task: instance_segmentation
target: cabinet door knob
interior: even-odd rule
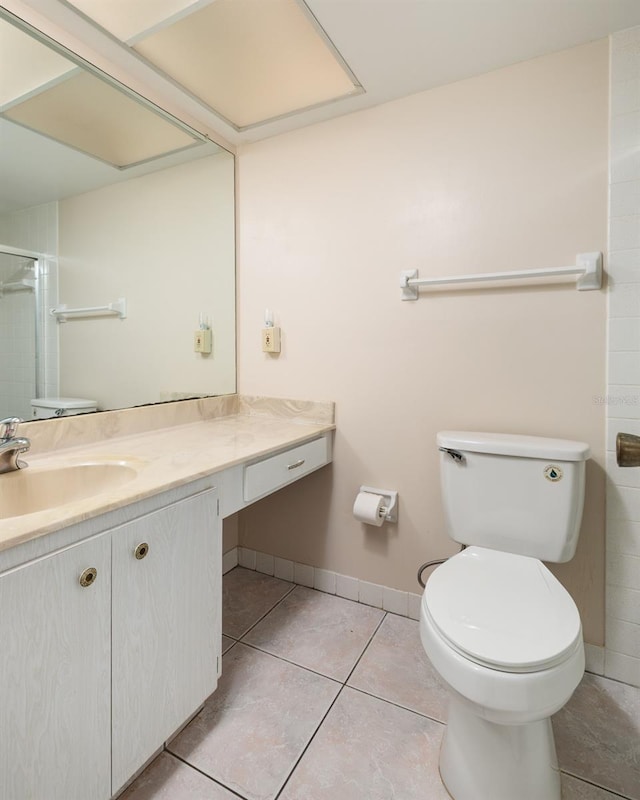
[[[148,554],[149,550],[149,546],[147,542],[143,542],[138,544],[134,552],[135,558],[139,560],[143,559]]]
[[[95,581],[97,576],[97,572],[96,568],[88,568],[83,571],[79,578],[79,582],[82,587],[88,587],[92,585]]]

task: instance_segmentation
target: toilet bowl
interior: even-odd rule
[[[448,722],[440,760],[440,773],[447,789],[456,800],[553,800],[560,797],[560,780],[550,719],[570,698],[584,673],[584,650],[579,615],[571,598],[540,560],[472,546],[447,561],[428,581],[421,603],[420,634],[425,653],[450,689]]]
[[[503,434],[447,431],[438,434],[443,504],[450,537],[465,547],[430,575],[421,601],[420,636],[426,654],[449,689],[449,713],[439,761],[442,780],[454,800],[561,800],[560,778],[550,717],[568,701],[584,673],[584,650],[580,617],[572,597],[541,561],[564,562],[574,557],[583,509],[586,460],[590,452],[587,444],[565,440]]]

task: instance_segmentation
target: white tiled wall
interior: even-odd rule
[[[617,432],[624,431],[640,435],[640,27],[614,34],[611,41],[610,219],[609,230],[609,359],[607,396],[603,400],[607,407],[607,471],[608,475],[607,518],[606,623],[604,672],[607,676],[640,686],[640,469],[622,469],[616,466],[615,441]]]

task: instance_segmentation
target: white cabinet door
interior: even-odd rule
[[[111,796],[110,755],[111,734],[110,729],[110,569],[111,545],[109,535],[104,535],[24,566],[0,576],[0,797],[10,800],[102,800]],[[83,587],[78,579],[89,567],[96,570],[95,578]]]
[[[113,630],[112,635],[113,663],[113,777],[112,788],[115,793],[131,776],[197,709],[214,690],[217,682],[217,665],[221,644],[221,528],[217,510],[217,492],[208,490],[127,524],[112,532],[113,582]]]

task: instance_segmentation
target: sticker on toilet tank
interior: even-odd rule
[[[562,479],[563,475],[562,469],[558,466],[554,465],[547,465],[544,470],[544,475],[546,479],[552,482],[556,482]]]

